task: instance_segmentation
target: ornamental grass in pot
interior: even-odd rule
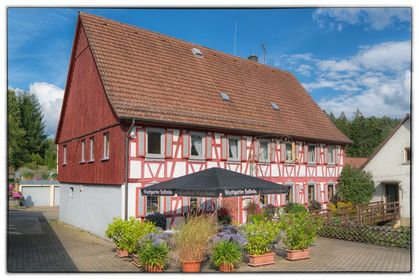
[[[182,264],[182,272],[200,272],[201,263],[208,250],[210,240],[215,234],[217,230],[217,223],[215,215],[201,215],[199,216],[190,216],[189,218],[180,228],[175,234],[174,237],[176,250],[178,257]]]
[[[253,266],[258,266],[267,265],[275,263],[274,258],[275,254],[273,251],[273,244],[279,240],[280,227],[279,223],[274,221],[270,221],[266,219],[255,219],[253,223],[247,224],[245,225],[244,230],[246,234],[247,243],[245,247],[249,254],[249,261],[248,265]]]
[[[280,223],[285,235],[283,238],[283,243],[288,247],[286,260],[300,260],[309,258],[310,251],[309,248],[314,242],[316,238],[318,229],[322,225],[323,221],[321,218],[311,216],[308,212],[304,211],[305,212],[289,213],[283,216]]]

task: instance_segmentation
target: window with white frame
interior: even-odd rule
[[[85,141],[84,138],[81,142],[81,158],[80,162],[83,163],[85,162]]]
[[[194,211],[198,210],[198,199],[195,197],[191,197],[190,200],[190,211]]]
[[[329,144],[328,149],[328,161],[329,165],[331,163],[335,163],[335,150],[334,146],[330,146]]]
[[[270,156],[269,149],[269,141],[263,140],[261,140],[260,143],[260,152],[259,159],[261,162],[265,162],[269,161],[269,154]]]
[[[67,164],[67,145],[63,145],[63,160],[62,164],[65,165]]]
[[[110,144],[110,138],[109,133],[104,133],[103,136],[103,159],[105,160],[109,159],[110,151],[110,147],[109,142]]]
[[[308,185],[308,202],[312,202],[312,201],[316,200],[315,193],[315,184],[311,183],[309,184]]]
[[[286,194],[285,200],[287,204],[292,202],[293,190],[294,185],[292,183],[289,183],[285,185],[288,187],[288,190]]]
[[[263,205],[267,205],[268,203],[268,195],[260,195],[260,204]]]
[[[191,133],[191,137],[190,154],[191,158],[202,159],[203,159],[204,151],[204,146],[203,148],[204,143],[203,139],[203,134],[195,133]]]
[[[93,162],[94,160],[94,137],[91,137],[90,140],[90,147],[89,154],[90,152],[89,157],[89,161]]]
[[[286,158],[286,162],[293,162],[295,158],[294,156],[294,152],[293,145],[292,143],[286,143],[286,152],[285,150],[286,156],[285,154]]]
[[[239,160],[239,139],[237,138],[229,138],[228,141],[228,159],[231,160]]]
[[[146,152],[147,152],[146,156],[148,157],[159,158],[163,158],[164,156],[164,129],[150,128],[148,130],[147,128],[146,138],[147,148]]]
[[[309,144],[308,147],[308,163],[313,164],[316,162],[316,146],[312,144]]]
[[[159,197],[157,196],[147,196],[146,199],[146,213],[148,214],[158,212],[159,206]]]
[[[404,151],[404,161],[406,164],[410,164],[411,158],[411,151],[410,146],[409,148],[405,148]]]
[[[327,185],[328,195],[328,201],[332,201],[332,200],[334,196],[334,184],[330,183]]]

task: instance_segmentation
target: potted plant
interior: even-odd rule
[[[321,226],[322,220],[319,218],[312,217],[308,212],[304,211],[300,212],[294,213],[289,213],[283,216],[281,220],[281,227],[284,231],[285,235],[283,239],[283,243],[287,246],[287,260],[298,260],[305,259],[309,258],[309,252],[310,254],[309,246],[313,244],[315,240],[319,227]]]
[[[146,236],[140,244],[137,254],[139,262],[143,265],[146,271],[151,272],[162,272],[167,263],[169,250],[169,245],[164,234],[165,233],[151,233]]]
[[[105,236],[110,239],[115,243],[117,256],[122,257],[128,257],[129,254],[126,242],[127,222],[123,220],[120,218],[114,218],[113,223],[109,224],[107,229],[105,233]]]
[[[180,228],[175,234],[175,244],[178,257],[182,264],[182,272],[200,272],[201,263],[203,260],[209,246],[209,242],[212,236],[216,233],[217,225],[216,218],[212,215],[202,215],[198,216],[190,216],[188,220]]]
[[[224,225],[216,236],[213,237],[211,241],[212,245],[212,249],[211,260],[222,272],[229,272],[234,271],[235,265],[239,263],[242,259],[242,248],[246,245],[247,241],[237,230],[235,226],[229,225]]]
[[[273,243],[279,239],[279,234],[280,230],[279,223],[274,221],[270,221],[265,219],[256,219],[253,223],[245,225],[244,230],[246,234],[247,241],[246,248],[249,254],[249,261],[248,265],[253,266],[259,266],[273,264],[275,255],[273,251]]]

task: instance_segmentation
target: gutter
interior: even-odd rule
[[[129,144],[130,134],[133,127],[135,123],[135,118],[133,118],[130,126],[125,136],[125,183],[124,181],[125,187],[125,194],[124,199],[125,197],[124,206],[124,220],[128,220],[128,169],[129,149]]]

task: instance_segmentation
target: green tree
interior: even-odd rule
[[[25,133],[24,129],[22,127],[21,123],[19,101],[16,92],[12,89],[7,89],[8,112],[8,159],[9,165],[16,169],[23,165],[24,162],[22,158],[23,154],[22,149]]]
[[[353,204],[368,203],[371,199],[375,189],[374,182],[372,178],[372,174],[347,165],[343,168],[338,181],[337,194],[340,200],[347,202],[351,202]]]
[[[32,158],[35,160],[34,164],[39,164],[39,157],[42,159],[45,157],[45,153],[47,148],[46,136],[44,131],[45,127],[42,111],[39,103],[35,95],[26,92],[22,92],[19,96],[19,102],[21,125],[25,132],[25,137],[22,149],[23,153],[22,158],[26,163],[32,162]],[[36,155],[40,156],[38,157]]]
[[[47,139],[47,148],[45,153],[44,164],[44,165],[50,169],[55,169],[56,167],[57,153],[57,149],[54,140],[50,138],[51,139]]]

